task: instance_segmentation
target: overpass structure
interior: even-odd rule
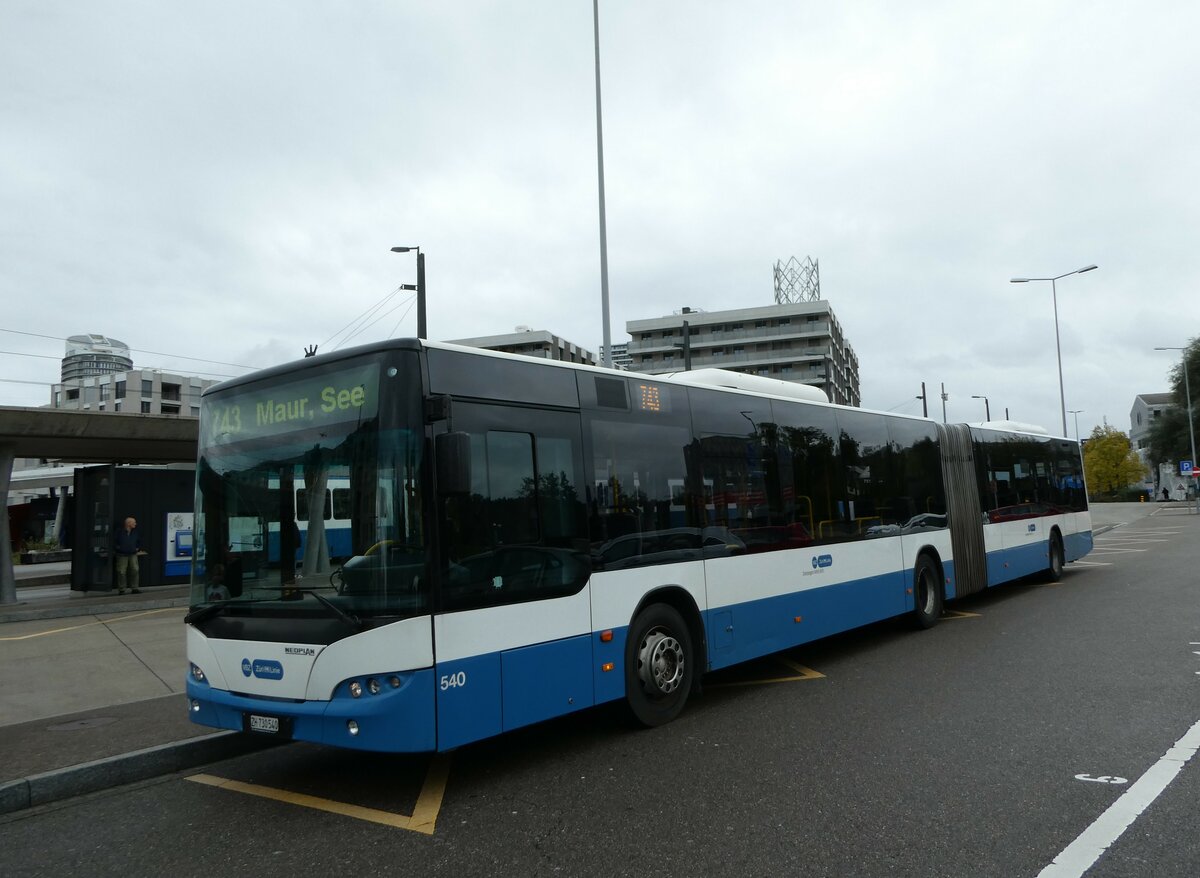
[[[14,460],[18,457],[41,458],[77,463],[163,464],[172,463],[194,463],[196,459],[199,423],[198,419],[175,416],[0,406],[0,536],[0,605],[17,602],[11,542],[9,537],[8,498]]]

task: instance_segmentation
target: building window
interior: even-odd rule
[[[78,388],[71,388],[67,390],[67,399],[71,401],[78,400],[79,398],[79,393],[80,393]]]
[[[151,413],[151,402],[147,400],[142,400],[140,408],[141,413]]]
[[[110,385],[107,383],[103,383],[99,385],[99,400],[107,400],[110,396]]]
[[[178,415],[181,407],[177,404],[167,404],[165,403],[161,405],[161,414],[167,414]]]
[[[124,399],[126,392],[126,384],[125,380],[118,380],[115,385],[115,399]]]

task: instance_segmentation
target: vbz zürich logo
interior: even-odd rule
[[[831,567],[833,562],[832,555],[827,554],[812,557],[812,566],[814,569]]]
[[[283,667],[280,662],[273,660],[256,659],[252,662],[247,658],[243,658],[241,665],[241,669],[244,676],[248,677],[253,676],[262,679],[278,680],[283,678]]]

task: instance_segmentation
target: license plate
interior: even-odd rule
[[[250,715],[248,719],[248,726],[251,731],[272,734],[278,734],[280,731],[280,721],[277,717],[254,715]]]

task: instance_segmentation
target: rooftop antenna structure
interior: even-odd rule
[[[777,304],[794,304],[821,300],[818,261],[807,256],[802,264],[793,256],[785,263],[777,261],[774,267],[775,300]]]

